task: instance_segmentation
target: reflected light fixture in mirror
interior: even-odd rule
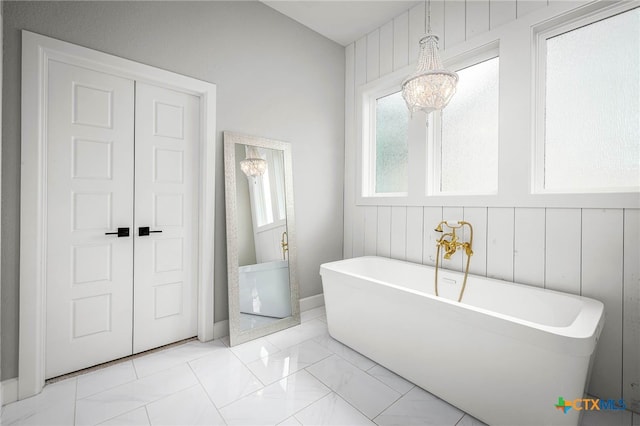
[[[247,177],[251,177],[260,176],[264,174],[267,168],[267,161],[260,157],[256,147],[250,146],[248,148],[248,152],[246,158],[240,162],[241,169]]]
[[[291,146],[285,142],[224,131],[225,189],[227,234],[227,266],[228,274],[230,342],[232,346],[299,324],[300,320],[296,263],[297,254],[293,197]]]

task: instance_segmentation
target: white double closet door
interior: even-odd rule
[[[47,101],[46,204],[46,322],[45,377],[49,378],[136,353],[197,335],[197,294],[196,290],[198,214],[198,147],[200,127],[199,97],[64,63],[52,61],[48,73]]]

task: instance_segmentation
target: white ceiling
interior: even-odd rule
[[[421,1],[385,0],[372,1],[368,0],[351,1],[333,0],[299,0],[295,1],[271,0],[262,0],[263,3],[328,38],[344,46],[349,44],[401,14]]]

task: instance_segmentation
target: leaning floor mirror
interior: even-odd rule
[[[233,346],[296,325],[300,324],[299,295],[296,265],[296,243],[293,192],[291,148],[289,143],[231,132],[224,132],[225,185],[226,207],[228,284],[230,344]]]

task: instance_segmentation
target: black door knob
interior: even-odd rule
[[[139,227],[139,236],[149,236],[150,233],[162,233],[162,230],[151,231],[149,227]]]
[[[129,229],[128,227],[124,228],[118,228],[117,232],[110,232],[104,234],[106,235],[116,235],[119,237],[128,237],[130,236]]]

